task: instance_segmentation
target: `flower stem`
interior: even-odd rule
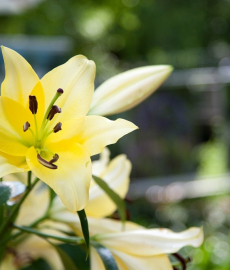
[[[32,173],[30,170],[28,173],[28,178],[27,185],[30,190],[31,185],[31,181]]]
[[[43,238],[49,238],[61,241],[61,242],[75,244],[81,244],[85,242],[83,238],[81,237],[66,237],[53,235],[41,232],[42,231],[34,230],[34,229],[23,226],[18,226],[14,224],[12,226],[15,228],[19,229],[19,230],[30,234],[34,234],[39,236]]]
[[[36,138],[35,136],[37,142],[38,138],[38,127],[37,123],[36,114],[33,114],[34,116],[35,127],[36,133]]]

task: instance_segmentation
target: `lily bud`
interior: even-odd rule
[[[124,72],[113,77],[106,81],[96,89],[94,93],[93,98],[89,112],[90,115],[109,115],[119,113],[128,110],[132,108],[140,103],[154,92],[168,77],[171,73],[173,69],[171,66],[163,65],[157,66],[149,66],[137,68]]]

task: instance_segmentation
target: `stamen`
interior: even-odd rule
[[[56,154],[52,157],[54,158],[50,160],[49,163],[52,164],[56,162],[57,162],[58,158],[59,160],[59,156],[60,155]]]
[[[30,94],[29,99],[29,109],[31,110],[32,114],[36,114],[37,112],[38,107],[38,103],[36,97],[37,96],[31,96]]]
[[[43,133],[48,121],[47,122],[48,116],[53,106],[58,98],[64,93],[63,89],[59,88],[56,92],[56,93],[48,107],[45,114],[42,122],[40,131],[40,135],[39,137],[43,136],[42,135],[42,133]]]
[[[48,120],[52,120],[55,114],[57,113],[61,113],[61,108],[60,108],[56,105],[52,106],[52,107],[47,117]]]
[[[29,129],[30,125],[28,121],[23,125],[23,131],[25,132]]]
[[[61,127],[62,127],[62,123],[60,122],[57,124],[56,125],[53,129],[53,132],[56,133],[61,130],[62,130]]]
[[[39,163],[44,166],[50,169],[57,169],[58,167],[54,164],[47,161],[40,156],[40,154],[37,154],[37,158]],[[54,158],[51,160],[52,161]]]

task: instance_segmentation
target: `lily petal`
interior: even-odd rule
[[[25,156],[28,149],[28,145],[33,143],[33,138],[30,132],[24,132],[23,127],[24,123],[28,121],[32,124],[30,125],[33,126],[33,122],[32,115],[23,107],[18,103],[8,98],[4,97],[0,97],[0,136],[1,140],[0,141],[0,151],[1,151],[10,155],[21,156]]]
[[[160,66],[149,66],[137,68],[124,72],[111,78],[98,87],[94,93],[92,102],[89,113],[91,115],[109,115],[119,113],[128,110],[132,108],[140,103],[155,91],[169,76],[173,69],[172,66],[162,65]]]
[[[59,132],[50,134],[50,136],[46,139],[45,144],[45,145],[49,145],[51,143],[55,143],[64,140],[68,140],[75,136],[75,134],[81,130],[84,126],[85,117],[83,117],[76,119],[72,119],[68,121],[63,122],[61,128],[61,129]]]
[[[112,253],[118,265],[119,270],[131,270],[129,269],[136,270],[142,269],[149,270],[173,270],[172,266],[169,259],[167,255],[161,255],[145,257],[137,256],[133,256],[118,251],[112,250]]]
[[[22,56],[13,50],[2,46],[2,51],[5,64],[5,73],[6,71],[5,79],[2,84],[1,91],[1,95],[9,98],[20,103],[24,107],[26,107],[29,95],[32,90],[39,80],[39,78],[30,65]]]
[[[130,221],[126,221],[124,227],[121,221],[107,218],[101,219],[88,217],[90,234],[92,235],[101,234],[112,233],[116,233],[128,231],[144,230],[145,228],[142,226]]]
[[[15,248],[19,251],[19,255],[28,254],[33,258],[35,259],[42,258],[48,262],[48,264],[53,268],[51,269],[59,270],[63,270],[64,268],[61,259],[59,255],[53,246],[46,241],[46,240],[34,235],[30,236]],[[63,234],[58,233],[53,230],[50,230],[46,232],[55,235],[59,235],[61,236]]]
[[[55,94],[58,88],[62,88],[64,91],[63,95],[58,99],[57,104],[62,110],[62,113],[57,117],[58,121],[62,121],[69,120],[73,118],[77,118],[85,116],[88,112],[92,98],[93,93],[94,89],[95,67],[95,63],[93,61],[89,61],[85,56],[79,55],[72,58],[64,64],[54,69],[45,75],[41,80],[42,84],[44,88],[45,96],[45,108],[47,108]]]
[[[125,155],[119,155],[111,161],[107,167],[104,172],[97,176],[102,178],[120,197],[124,198],[127,193],[129,185],[129,177],[131,170],[131,162],[127,159]],[[86,207],[86,212],[88,216],[98,218],[107,216],[111,214],[115,211],[117,207],[113,202],[98,185],[97,186],[94,181],[91,184],[89,196],[90,196],[89,202]]]
[[[131,270],[129,269],[136,270],[144,269],[147,270],[173,270],[172,266],[169,259],[167,255],[161,255],[146,257],[137,256],[133,256],[120,252],[113,250],[111,250],[112,254],[113,255],[119,269],[120,270]],[[91,247],[90,260],[91,270],[105,270],[105,268],[102,261],[100,257],[96,251],[93,247]]]
[[[53,152],[58,153],[59,157],[58,161],[55,164],[59,167],[55,171],[45,167],[38,162],[37,157],[37,153],[34,147],[32,147],[28,150],[26,158],[28,165],[34,174],[52,188],[61,199],[62,201],[68,209],[74,212],[81,210],[85,207],[88,201],[88,194],[91,178],[91,162],[90,158],[88,154],[82,146],[78,144],[68,144],[64,141],[56,144],[49,145],[49,150]]]
[[[16,224],[19,225],[23,225],[27,226],[31,224],[40,218],[42,218],[45,214],[49,204],[49,191],[47,187],[43,183],[43,187],[41,182],[40,184],[35,187],[30,193],[26,199],[23,203],[21,207],[18,215],[16,220]]]
[[[203,241],[203,232],[202,228],[196,228],[194,227],[179,233],[172,232],[171,230],[165,229],[151,229],[139,230],[128,232],[124,232],[112,234],[107,234],[97,236],[97,241],[110,249],[114,249],[131,255],[140,256],[150,256],[162,254],[167,253],[175,253],[183,247],[189,245],[196,247],[200,246]]]
[[[99,176],[103,173],[106,168],[106,167],[110,160],[109,158],[110,156],[110,152],[108,148],[106,146],[100,154],[99,159],[100,160],[96,160],[92,162],[92,174],[98,176]]]
[[[40,127],[44,116],[45,110],[45,96],[43,88],[41,82],[39,81],[32,90],[30,94],[31,95],[36,96],[36,97],[38,104],[38,108],[36,116],[38,125],[38,127]],[[27,97],[27,103],[26,107],[29,108],[29,97]]]
[[[118,139],[127,134],[138,128],[137,126],[130,122],[123,119],[117,119],[116,121],[112,121],[104,117],[98,116],[87,116],[85,119],[84,127],[77,136],[77,141],[85,147],[91,156],[100,153],[106,145],[116,143]]]
[[[0,152],[0,178],[9,174],[20,172],[24,172],[29,170],[29,169],[26,163],[25,157],[15,156],[13,156]]]
[[[106,270],[102,261],[96,250],[92,247],[90,249],[90,269],[93,270]]]

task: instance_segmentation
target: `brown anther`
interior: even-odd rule
[[[30,125],[28,121],[23,125],[23,131],[25,132],[29,129]]]
[[[58,123],[57,123],[53,129],[53,132],[56,133],[61,130],[62,130],[61,126],[62,128],[62,123],[60,122]]]
[[[61,96],[64,92],[63,89],[60,88],[57,90],[57,94],[58,92]]]
[[[59,156],[60,155],[56,154],[52,157],[54,158],[50,160],[49,163],[52,164],[56,162],[57,162],[58,158],[59,160]]]
[[[47,161],[40,156],[40,154],[37,154],[37,158],[39,163],[44,166],[50,169],[56,169],[59,168],[55,165]]]
[[[56,105],[52,106],[52,107],[47,117],[48,120],[52,120],[55,114],[57,113],[61,113],[61,108],[60,108]]]
[[[38,103],[36,97],[37,96],[31,96],[30,94],[29,99],[29,108],[32,113],[32,114],[36,114],[37,112],[38,107]]]
[[[186,258],[184,258],[178,253],[174,253],[170,255],[174,256],[181,264],[182,268],[182,270],[186,270],[187,268],[187,264],[192,261],[190,257]],[[173,268],[176,270],[177,270],[177,268]]]

